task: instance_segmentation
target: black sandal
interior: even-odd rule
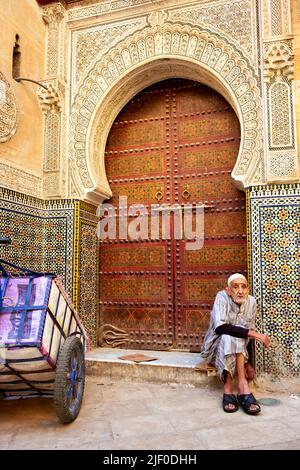
[[[260,406],[252,393],[248,394],[245,394],[237,395],[237,398],[239,403],[247,414],[254,415],[258,414],[261,410]],[[251,410],[251,405],[256,405],[258,409],[254,410]]]
[[[223,397],[223,402],[222,400],[223,409],[224,411],[229,413],[236,412],[238,409],[238,402],[236,396],[233,394],[225,394],[224,392]],[[235,406],[235,407],[231,409],[226,408],[226,405],[228,405],[231,404]]]

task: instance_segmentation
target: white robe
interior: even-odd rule
[[[210,324],[201,348],[201,358],[207,363],[211,363],[217,368],[218,374],[223,381],[224,379],[223,370],[228,371],[233,378],[236,373],[236,360],[235,355],[238,353],[243,353],[245,358],[246,363],[248,359],[247,345],[250,339],[246,338],[237,338],[226,334],[218,335],[215,333],[215,329],[222,324],[226,323],[250,329],[254,329],[256,312],[256,301],[254,297],[248,295],[245,302],[241,305],[235,303],[225,290],[217,293],[211,314]]]

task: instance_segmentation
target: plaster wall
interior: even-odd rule
[[[21,54],[21,66],[20,70],[21,76],[41,81],[44,75],[45,47],[45,25],[42,19],[40,8],[34,0],[7,0],[1,2],[0,17],[0,45],[0,71],[4,76],[9,84],[14,95],[17,108],[17,124],[14,135],[10,136],[9,140],[0,143],[0,163],[9,165],[37,176],[41,176],[42,170],[43,146],[43,117],[37,99],[37,85],[25,81],[18,83],[12,78],[12,59],[16,36],[18,34]]]
[[[300,4],[298,0],[292,0],[291,6],[292,8],[292,30],[294,37],[294,47],[295,59],[294,57],[295,65],[295,108],[296,116],[297,138],[298,150],[300,147]]]

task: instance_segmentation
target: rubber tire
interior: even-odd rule
[[[85,382],[85,367],[83,347],[79,337],[71,336],[66,339],[60,351],[57,363],[54,385],[54,405],[56,413],[62,423],[70,423],[75,420],[79,413],[81,406],[83,397]],[[76,351],[78,352],[80,361],[82,359],[82,385],[80,388],[79,394],[75,408],[71,408],[66,395],[67,390],[69,383],[67,375],[70,371],[70,362],[72,355]]]

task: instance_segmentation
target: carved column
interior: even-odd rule
[[[47,26],[46,74],[46,78],[43,83],[47,87],[48,91],[42,88],[39,91],[39,95],[41,107],[44,114],[44,133],[43,196],[46,198],[67,197],[67,186],[66,149],[65,140],[66,136],[65,99],[66,90],[65,69],[65,20],[66,12],[64,7],[59,3],[55,3],[43,8],[42,12],[43,18]]]
[[[290,0],[262,0],[263,8],[263,43],[264,65],[264,80],[266,121],[265,132],[267,155],[267,163],[266,167],[268,183],[297,181],[299,177],[296,136],[294,78],[294,62],[293,39],[291,32]]]
[[[15,133],[17,128],[18,117],[17,106],[15,96],[13,91],[9,83],[4,74],[0,70],[0,143],[10,140]]]

